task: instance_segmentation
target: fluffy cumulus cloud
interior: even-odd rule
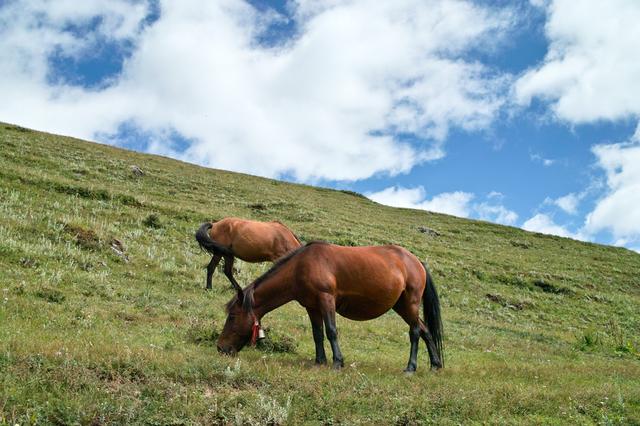
[[[420,186],[413,188],[408,188],[393,186],[377,192],[367,193],[367,197],[379,203],[391,206],[418,209],[448,214],[460,217],[471,217],[513,226],[518,218],[517,214],[497,202],[502,199],[502,195],[496,192],[489,193],[486,202],[474,203],[475,195],[471,193],[459,191],[443,193],[428,198],[424,187]]]
[[[605,194],[598,202],[595,208],[587,217],[585,227],[588,232],[594,233],[604,230],[610,231],[616,239],[622,240],[626,243],[634,242],[640,242],[640,125],[634,136],[630,142],[614,144],[594,146],[593,151],[597,158],[597,164],[605,172],[607,189]]]
[[[538,213],[523,223],[522,228],[528,231],[560,236],[565,237],[576,238],[576,236],[564,227],[555,223],[552,217],[546,214]]]
[[[576,214],[580,199],[579,195],[572,193],[566,195],[553,200],[553,203],[564,211],[569,214]]]
[[[571,0],[551,0],[546,2],[538,1],[534,3],[545,8],[548,16],[545,32],[549,42],[548,54],[542,64],[523,74],[515,84],[514,91],[517,101],[522,104],[528,104],[534,96],[550,103],[553,111],[558,118],[574,123],[582,123],[605,119],[614,120],[640,116],[640,62],[638,58],[638,41],[640,37],[640,3],[636,0],[585,0],[578,2]]]
[[[380,191],[366,194],[367,197],[379,203],[391,206],[426,210],[436,212],[448,214],[461,217],[468,217],[470,214],[470,208],[469,203],[473,198],[473,194],[459,191],[439,194],[430,199],[426,199],[426,192],[423,186],[412,188],[408,188],[393,186]]]
[[[479,219],[498,223],[506,225],[514,225],[518,218],[517,213],[504,207],[503,205],[486,202],[473,205]]]
[[[150,23],[151,3],[116,0],[60,1],[26,0],[4,2],[0,9],[0,90],[5,101],[0,104],[0,119],[45,130],[119,144],[123,125],[149,137],[149,149],[204,165],[271,176],[287,175],[306,182],[316,179],[359,180],[380,173],[395,174],[408,171],[418,163],[444,156],[443,143],[451,127],[474,131],[488,127],[501,108],[507,79],[496,75],[482,63],[464,58],[469,50],[490,47],[507,31],[512,21],[510,14],[461,0],[400,0],[392,2],[369,0],[322,2],[307,0],[289,1],[290,15],[258,11],[249,4],[238,0],[207,0],[159,1],[160,15]],[[98,54],[106,43],[114,50],[128,52],[120,70],[94,88],[55,78],[55,60],[72,61]],[[263,43],[271,26],[293,22],[294,35],[272,43]],[[177,146],[171,135],[181,137]]]
[[[545,205],[554,205],[559,208],[567,214],[574,215],[578,213],[578,207],[581,201],[586,194],[586,192],[578,194],[574,193],[570,193],[555,199],[551,198],[546,198],[544,202]]]
[[[517,102],[526,106],[535,98],[549,105],[554,117],[571,125],[607,121],[636,120],[640,119],[640,62],[638,55],[638,41],[640,37],[640,2],[633,0],[612,0],[604,2],[596,0],[585,0],[577,3],[570,0],[530,0],[534,5],[543,8],[547,15],[545,33],[549,43],[548,52],[543,62],[522,74],[514,84],[513,93]],[[593,186],[580,193],[571,194],[555,199],[547,199],[544,204],[554,204],[568,214],[576,214],[580,203],[587,194],[597,196],[595,207],[586,217],[584,225],[577,236],[591,238],[603,231],[609,232],[616,243],[628,246],[640,240],[640,126],[629,142],[595,146],[592,150],[596,158],[596,165],[606,176],[606,187],[597,189],[601,192],[598,198]],[[522,225],[526,229],[566,236],[572,236],[565,227],[555,224],[549,215],[537,214]]]
[[[3,101],[0,105],[0,120],[11,122],[54,132],[90,138],[97,132],[114,130],[120,121],[130,117],[130,112],[139,106],[136,101],[126,96],[121,84],[112,81],[113,86],[102,90],[88,89],[70,84],[63,79],[56,78],[56,70],[52,65],[56,60],[73,62],[97,55],[100,47],[109,44],[123,47],[138,40],[143,33],[145,16],[150,12],[148,6],[121,0],[89,0],[81,2],[66,0],[56,1],[33,0],[3,2],[0,8],[0,92],[3,96]]]

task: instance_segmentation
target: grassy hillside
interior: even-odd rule
[[[246,424],[267,423],[353,424],[566,423],[640,424],[640,255],[624,249],[591,244],[427,212],[381,206],[357,194],[299,185],[203,168],[171,160],[0,124],[0,423],[189,424],[212,423]],[[263,220],[280,219],[306,240],[321,239],[345,245],[400,244],[430,263],[441,298],[445,330],[446,369],[430,373],[426,350],[421,345],[417,375],[403,376],[409,350],[406,325],[393,311],[374,321],[358,322],[337,318],[346,367],[341,372],[313,365],[314,351],[310,325],[305,310],[294,302],[264,317],[269,337],[260,349],[246,348],[236,360],[218,355],[214,344],[225,318],[222,305],[234,294],[224,276],[216,271],[213,292],[204,292],[204,268],[210,257],[199,251],[192,235],[202,221],[231,215]],[[238,262],[237,279],[246,284],[269,267]],[[135,164],[146,173],[140,177],[131,172]]]

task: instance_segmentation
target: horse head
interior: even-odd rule
[[[260,328],[259,323],[251,307],[252,294],[248,294],[241,297],[242,292],[237,294],[227,305],[227,318],[221,334],[217,341],[217,348],[219,352],[228,355],[234,355],[238,352],[250,341],[253,346],[256,342]]]

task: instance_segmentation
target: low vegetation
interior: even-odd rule
[[[381,206],[353,192],[323,189],[198,167],[165,158],[135,153],[0,123],[0,424],[420,424],[501,423],[544,424],[640,424],[640,254],[626,250],[526,232],[519,229],[425,212]],[[406,325],[393,311],[369,323],[337,319],[346,368],[339,372],[315,365],[311,328],[304,309],[293,303],[264,317],[268,338],[257,347],[244,349],[236,359],[219,356],[214,345],[225,318],[223,305],[234,294],[222,273],[214,274],[214,291],[204,292],[204,268],[210,258],[199,250],[192,235],[201,222],[228,216],[283,221],[305,240],[321,239],[344,245],[400,244],[429,262],[440,293],[445,327],[446,368],[436,373],[429,371],[426,350],[421,346],[417,375],[402,375],[409,351]],[[269,267],[238,262],[236,278],[245,285]]]

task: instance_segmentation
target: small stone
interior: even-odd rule
[[[127,263],[129,262],[129,259],[125,252],[124,246],[123,245],[121,241],[113,237],[110,243],[110,248]]]
[[[425,226],[419,226],[418,229],[419,232],[432,236],[441,236],[441,233],[433,229],[429,228]]]
[[[141,168],[136,165],[132,165],[130,168],[132,173],[136,176],[144,176],[145,173]]]

